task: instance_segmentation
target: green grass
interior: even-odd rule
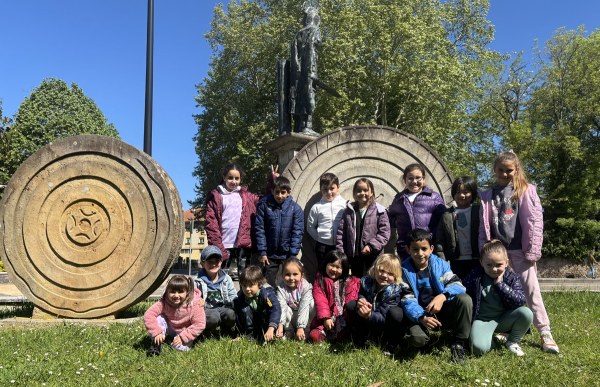
[[[248,341],[208,340],[186,354],[164,348],[160,357],[147,358],[145,352],[150,342],[141,321],[131,324],[112,324],[107,327],[61,325],[48,328],[3,328],[0,332],[0,385],[55,386],[112,386],[117,385],[150,386],[364,386],[384,381],[383,386],[518,386],[595,386],[600,385],[600,294],[587,292],[574,293],[545,293],[544,298],[551,318],[554,335],[560,345],[561,355],[544,354],[539,348],[537,331],[526,337],[523,346],[526,356],[518,358],[505,350],[493,351],[482,358],[471,358],[463,366],[450,363],[450,354],[442,339],[427,352],[403,352],[395,358],[385,356],[377,347],[359,350],[346,346],[314,345],[295,342],[277,342],[263,347]],[[132,310],[131,314],[141,313],[148,304]]]

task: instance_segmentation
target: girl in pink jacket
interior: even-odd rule
[[[148,309],[144,315],[144,321],[146,328],[152,339],[152,344],[147,353],[148,357],[159,355],[161,346],[165,340],[170,341],[173,348],[182,351],[188,351],[197,337],[201,334],[205,327],[206,321],[204,303],[199,290],[194,287],[193,280],[189,277],[181,275],[175,275],[169,280],[162,298]]]
[[[479,241],[480,250],[486,242],[492,239],[499,239],[507,249],[511,267],[520,275],[527,303],[534,315],[534,324],[540,333],[542,348],[545,352],[558,353],[559,349],[551,334],[549,320],[542,297],[537,276],[536,261],[540,259],[543,240],[543,210],[534,185],[529,184],[519,159],[515,153],[509,151],[498,154],[493,165],[493,172],[497,183],[490,189],[481,194]]]
[[[327,339],[333,341],[342,339],[349,336],[349,329],[346,318],[346,303],[357,300],[361,281],[356,277],[349,275],[350,268],[347,256],[342,252],[334,250],[326,254],[312,287],[316,315],[311,324],[309,337],[311,341],[317,343]]]

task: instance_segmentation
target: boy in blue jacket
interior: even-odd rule
[[[237,297],[234,301],[234,307],[236,314],[238,330],[251,340],[256,339],[267,342],[273,340],[277,328],[281,317],[281,308],[275,290],[267,284],[265,284],[265,278],[261,269],[257,266],[252,265],[243,270],[239,280],[240,290]]]
[[[414,229],[409,234],[407,240],[407,249],[410,257],[404,260],[402,264],[404,281],[408,283],[415,295],[402,298],[402,305],[405,315],[409,321],[408,341],[415,347],[423,347],[429,340],[428,331],[436,329],[452,330],[454,339],[450,347],[453,361],[462,363],[466,355],[465,347],[470,334],[472,313],[472,301],[470,296],[465,293],[465,288],[458,277],[451,271],[449,263],[433,254],[432,234],[422,229]]]
[[[267,282],[272,286],[276,287],[276,276],[283,261],[288,258],[297,256],[301,249],[304,226],[304,215],[301,207],[290,197],[291,189],[290,182],[287,178],[280,176],[274,181],[271,193],[260,200],[257,206],[256,219],[256,239],[260,262],[264,269]]]

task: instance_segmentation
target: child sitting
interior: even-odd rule
[[[472,309],[472,302],[460,280],[451,270],[449,263],[433,254],[432,235],[424,229],[414,229],[407,235],[407,249],[410,257],[404,260],[402,264],[404,279],[410,286],[414,294],[405,298],[402,302],[403,309],[410,323],[408,335],[409,343],[415,347],[423,347],[429,340],[428,330],[441,329],[452,329],[455,340],[451,346],[452,361],[462,363],[466,355],[465,346],[470,333]]]
[[[484,244],[482,253],[481,266],[473,270],[464,281],[465,286],[473,301],[473,322],[470,337],[471,348],[474,355],[482,355],[489,351],[493,344],[494,333],[503,333],[508,332],[505,345],[511,352],[518,356],[525,356],[519,344],[532,323],[533,319],[533,313],[525,304],[525,295],[520,280],[520,276],[508,267],[508,253],[500,240],[493,240]],[[504,341],[504,335],[499,335],[500,338]]]
[[[294,337],[300,341],[306,340],[308,327],[314,316],[314,302],[312,294],[312,286],[304,277],[304,269],[302,263],[296,258],[289,258],[282,263],[282,274],[280,283],[277,289],[277,294],[282,313],[280,322],[275,336],[282,338],[290,338]]]
[[[232,279],[222,268],[223,259],[221,250],[216,246],[210,245],[202,250],[201,257],[201,262],[202,269],[199,271],[195,280],[196,285],[205,301],[206,327],[204,334],[213,333],[218,327],[221,334],[233,336],[233,329],[235,326],[235,312],[233,308],[233,302],[237,296],[237,292]]]
[[[349,264],[347,256],[343,253],[338,251],[331,251],[326,254],[317,274],[313,286],[313,296],[315,303],[316,316],[311,325],[310,337],[311,341],[317,343],[327,339],[333,341],[345,339],[349,333],[346,315],[346,303],[357,300],[360,285],[360,281],[357,277],[349,275]]]
[[[273,340],[275,331],[280,321],[281,315],[281,309],[277,297],[273,288],[265,284],[265,278],[261,269],[257,266],[252,265],[245,268],[240,276],[240,290],[237,297],[234,301],[234,307],[236,314],[237,324],[239,331],[251,340],[256,339],[267,342]]]
[[[148,356],[155,356],[160,354],[161,346],[165,341],[170,342],[172,347],[181,351],[188,351],[197,337],[201,334],[205,327],[206,321],[204,310],[204,302],[200,296],[200,291],[195,288],[191,278],[181,275],[175,275],[168,282],[162,298],[148,309],[144,315],[144,323],[153,343],[147,353]]]
[[[382,254],[377,258],[365,277],[361,278],[358,300],[349,302],[346,306],[351,330],[352,340],[355,346],[365,348],[371,339],[380,342],[384,348],[391,350],[397,345],[403,334],[402,324],[403,314],[402,308],[398,306],[402,298],[409,292],[408,285],[402,283],[400,262],[394,254]]]
[[[260,257],[259,260],[265,270],[265,275],[268,283],[272,286],[276,286],[276,276],[283,261],[288,258],[297,256],[300,252],[304,227],[304,215],[302,209],[290,196],[291,190],[290,180],[281,176],[276,179],[271,193],[260,200],[257,207],[256,224],[256,242]]]
[[[339,194],[340,186],[338,177],[334,174],[329,172],[322,175],[319,182],[320,192],[322,196],[319,202],[315,203],[311,208],[307,220],[307,231],[312,238],[316,243],[315,248],[315,252],[317,260],[317,267],[320,267],[324,257],[328,252],[336,249],[336,235],[343,212],[346,205],[345,199]]]

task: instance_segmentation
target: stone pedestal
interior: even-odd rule
[[[270,142],[264,145],[264,148],[269,152],[277,156],[278,160],[279,171],[284,171],[289,163],[304,146],[317,139],[319,137],[293,132],[278,137]]]

